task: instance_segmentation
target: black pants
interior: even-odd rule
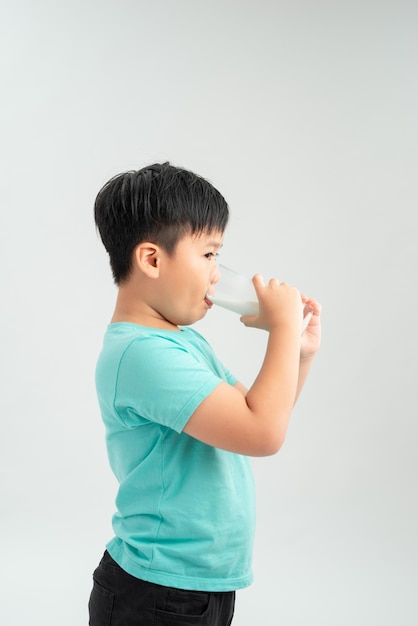
[[[159,585],[140,580],[125,572],[110,556],[106,551],[98,567],[93,574],[94,583],[89,602],[90,626],[230,626],[232,621],[235,601],[235,592],[214,592],[188,591]]]

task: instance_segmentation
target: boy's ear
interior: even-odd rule
[[[151,278],[156,278],[159,276],[160,258],[160,249],[156,244],[149,242],[142,242],[134,249],[134,261],[139,269],[146,275]]]

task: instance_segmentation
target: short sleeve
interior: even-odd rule
[[[226,371],[216,373],[210,365],[182,344],[165,337],[152,336],[135,340],[127,347],[120,361],[116,382],[114,407],[120,419],[125,426],[133,428],[147,422],[153,422],[181,432],[188,420],[199,405],[224,379],[228,383],[233,377]]]

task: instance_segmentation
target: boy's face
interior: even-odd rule
[[[220,276],[216,261],[216,255],[222,245],[223,234],[217,230],[196,235],[187,234],[180,239],[172,256],[162,251],[160,260],[159,285],[159,292],[158,313],[172,325],[189,325],[203,318],[211,306],[205,295],[212,292],[214,284],[218,281]]]

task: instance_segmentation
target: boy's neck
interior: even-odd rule
[[[149,306],[130,284],[118,286],[119,288],[114,312],[110,323],[115,323],[126,322],[149,327],[171,330],[175,331],[179,331],[178,327],[162,317],[159,313]]]

